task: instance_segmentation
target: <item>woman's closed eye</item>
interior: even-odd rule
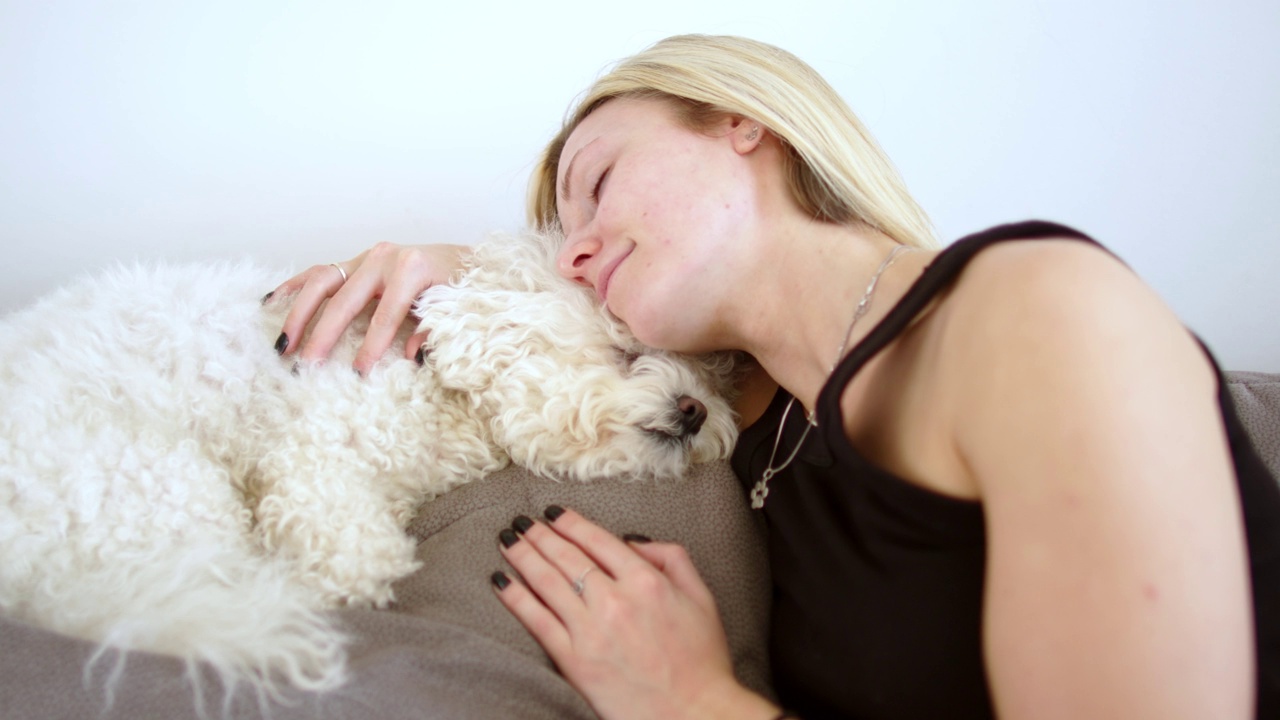
[[[612,169],[612,165],[603,172],[602,173],[592,189],[590,196],[593,203],[598,205],[604,184]]]

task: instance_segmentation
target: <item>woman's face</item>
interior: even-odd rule
[[[561,275],[594,288],[599,298],[642,342],[655,347],[690,352],[716,349],[716,333],[745,243],[753,236],[758,207],[750,151],[759,141],[756,136],[744,143],[746,123],[729,118],[710,132],[696,132],[679,123],[670,105],[658,100],[613,99],[595,110],[571,133],[561,155],[557,183],[557,209],[567,238],[557,260]]]

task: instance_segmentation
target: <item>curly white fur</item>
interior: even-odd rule
[[[249,264],[123,268],[73,285],[0,322],[0,612],[114,648],[158,651],[209,664],[227,682],[247,681],[272,694],[281,682],[307,689],[332,689],[344,681],[343,635],[323,609],[344,605],[383,606],[393,600],[390,583],[417,568],[406,526],[423,501],[514,461],[547,476],[572,479],[677,476],[691,463],[726,457],[735,439],[734,417],[725,399],[733,364],[725,357],[683,358],[642,347],[586,293],[555,275],[550,258],[560,238],[527,234],[482,242],[458,281],[426,291],[414,309],[430,334],[425,365],[401,359],[401,344],[362,379],[349,368],[369,316],[352,326],[327,363],[299,368],[272,350],[288,303],[258,299],[279,277]],[[708,414],[700,430],[690,431],[688,397],[702,401]]]

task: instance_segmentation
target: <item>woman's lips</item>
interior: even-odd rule
[[[631,249],[628,249],[603,268],[599,276],[596,286],[597,295],[601,303],[607,306],[608,294],[610,284],[614,273],[623,260],[630,255]]]

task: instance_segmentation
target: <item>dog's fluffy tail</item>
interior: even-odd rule
[[[186,662],[186,674],[202,711],[207,701],[221,702],[225,711],[237,697],[254,698],[261,706],[269,700],[288,703],[294,691],[322,692],[339,687],[346,681],[346,638],[333,615],[316,608],[303,591],[287,581],[284,568],[270,560],[210,544],[194,547],[189,543],[146,561],[88,571],[75,583],[82,589],[97,586],[110,592],[78,593],[81,602],[68,602],[67,588],[42,587],[61,596],[58,617],[43,617],[36,607],[23,608],[41,625],[100,642],[84,671],[87,684],[102,686],[109,701],[127,665],[130,651],[147,651],[174,656]]]
[[[202,663],[212,670],[230,693],[240,681],[276,697],[284,686],[321,692],[339,686],[345,679],[345,638],[332,615],[315,608],[303,591],[287,581],[283,567],[255,556],[237,565],[227,561],[221,548],[213,547],[186,553],[174,567],[146,567],[135,576],[138,607],[148,609],[116,621],[103,636],[104,646],[141,647],[177,654],[189,663]],[[200,593],[189,592],[192,585],[204,588]]]

